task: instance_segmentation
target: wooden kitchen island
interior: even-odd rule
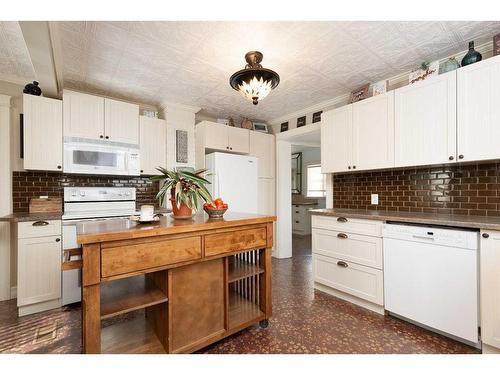
[[[198,214],[191,220],[185,221],[164,217],[156,224],[139,224],[123,219],[79,223],[77,241],[82,247],[82,333],[84,353],[191,353],[258,322],[265,328],[271,315],[271,252],[273,244],[273,222],[277,217],[231,213],[227,213],[223,219],[209,219],[206,214]]]

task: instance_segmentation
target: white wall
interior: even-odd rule
[[[12,212],[12,181],[10,159],[10,133],[11,129],[10,118],[10,105],[11,97],[7,95],[0,95],[0,188],[0,216],[7,215]],[[0,301],[10,299],[11,273],[11,257],[10,234],[10,223],[3,221],[0,225]]]

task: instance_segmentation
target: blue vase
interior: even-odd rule
[[[470,41],[472,42],[469,42],[469,50],[465,56],[463,58],[460,65],[464,66],[472,64],[478,62],[482,60],[482,55],[478,52],[474,50],[474,41]]]

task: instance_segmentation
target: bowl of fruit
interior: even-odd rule
[[[222,218],[225,212],[227,211],[228,207],[227,203],[223,202],[222,198],[218,198],[209,203],[208,202],[204,204],[203,208],[205,212],[209,215],[209,218]]]

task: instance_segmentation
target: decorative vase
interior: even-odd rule
[[[472,64],[478,62],[482,60],[482,55],[474,49],[474,41],[470,41],[472,42],[469,42],[469,50],[467,53],[463,58],[460,65],[464,66]]]
[[[33,83],[28,83],[24,88],[23,93],[36,96],[40,96],[42,92],[41,88],[39,87],[39,83],[36,81],[31,82]]]
[[[244,118],[241,123],[241,128],[246,129],[253,130],[253,122],[247,118]]]
[[[441,74],[455,70],[459,68],[461,66],[460,65],[456,59],[454,58],[456,57],[451,57],[453,58],[450,58],[446,61],[441,64],[439,68],[439,74]]]
[[[173,215],[179,217],[191,217],[193,212],[193,210],[187,206],[184,202],[180,202],[179,206],[177,206],[175,199],[170,199],[172,207]]]

